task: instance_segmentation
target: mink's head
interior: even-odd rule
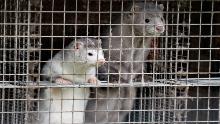
[[[130,16],[131,23],[134,24],[134,32],[142,33],[140,34],[142,35],[158,35],[162,34],[165,30],[165,22],[163,16],[163,11],[164,7],[163,4],[155,4],[151,2],[146,2],[145,4],[143,3],[136,3],[132,6],[131,10],[132,14]]]
[[[101,47],[101,40],[100,40],[93,38],[81,38],[71,43],[67,46],[67,49],[72,49],[71,57],[77,62],[81,62],[90,65],[94,65],[98,64],[99,65],[104,64],[105,61],[102,48]]]

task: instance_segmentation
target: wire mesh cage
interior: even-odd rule
[[[167,124],[186,123],[214,123],[220,123],[219,103],[219,88],[220,84],[219,65],[219,44],[220,2],[216,0],[191,0],[185,1],[163,0],[48,0],[0,0],[0,94],[0,120],[1,124],[38,124],[87,123],[163,123]]]

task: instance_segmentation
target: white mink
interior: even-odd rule
[[[103,51],[100,44],[101,44],[100,40],[93,38],[81,38],[71,43],[63,50],[57,53],[50,61],[46,63],[42,70],[44,80],[48,80],[56,83],[61,84],[83,83],[87,82],[92,83],[97,83],[99,82],[95,76],[96,72],[96,66],[99,65],[104,64],[105,60],[103,55]],[[85,108],[90,94],[90,88],[48,88],[43,90],[41,94],[41,98],[46,99],[46,101],[41,101],[39,107],[39,124],[47,124],[52,123],[50,124],[73,123],[84,123]]]
[[[108,75],[102,74],[98,75],[99,79],[108,81],[111,83],[132,83],[135,78],[136,78],[138,73],[140,74],[143,73],[144,63],[149,53],[149,49],[154,38],[162,34],[165,30],[165,24],[163,16],[163,7],[162,3],[157,5],[151,2],[140,2],[134,4],[131,8],[131,14],[124,13],[122,18],[119,18],[116,22],[116,24],[121,24],[112,27],[111,34],[109,31],[106,35],[107,37],[103,38],[103,49],[108,49],[104,54],[108,62],[108,63],[100,67],[98,72],[105,73],[109,73]],[[87,107],[87,110],[94,111],[98,111],[95,113],[86,113],[86,122],[106,123],[107,122],[119,122],[124,121],[126,116],[133,107],[133,99],[136,95],[136,89],[133,87],[125,88],[127,87],[121,87],[119,88],[108,88],[108,90],[104,89],[98,89],[95,96],[93,97],[97,97],[97,100],[89,100]],[[102,98],[109,98],[104,100],[98,100]],[[118,99],[120,98],[128,98],[126,99]],[[111,104],[107,103],[111,102]]]

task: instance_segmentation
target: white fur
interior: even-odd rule
[[[61,124],[80,123],[84,123],[85,108],[87,104],[90,93],[90,88],[48,88],[43,91],[43,95],[42,93],[40,98],[47,99],[40,102],[39,111],[40,109],[39,118],[39,122],[35,122],[38,124]],[[46,63],[42,70],[42,75],[43,73],[45,78],[52,78],[53,82],[57,77],[62,78],[66,80],[72,81],[74,83],[83,83],[87,82],[91,77],[95,77],[96,71],[96,65],[98,60],[104,60],[102,48],[96,49],[85,48],[81,45],[78,50],[72,45],[75,43],[72,43],[66,48],[71,50],[67,52],[61,51],[54,56],[51,62]],[[88,55],[88,53],[92,53],[92,55]],[[85,39],[82,39],[86,44]],[[93,39],[88,39],[91,40]]]
[[[53,88],[51,89],[49,88],[45,90],[45,99],[48,99],[45,101],[40,103],[40,111],[45,112],[41,114],[40,115],[40,119],[39,123],[42,124],[62,124],[79,123],[83,123],[84,121],[84,113],[86,105],[88,100],[87,100],[89,96],[89,88]],[[55,95],[53,92],[55,92],[52,90],[57,90]]]

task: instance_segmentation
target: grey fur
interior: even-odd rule
[[[145,13],[134,13],[134,17],[130,14],[124,14],[123,21],[119,20],[118,24],[123,23],[122,29],[120,25],[112,28],[112,38],[103,38],[103,49],[119,49],[117,50],[108,50],[104,53],[105,57],[109,62],[103,66],[99,68],[99,73],[114,73],[118,73],[114,75],[110,74],[109,77],[104,74],[98,75],[100,80],[105,80],[111,83],[132,83],[132,80],[138,75],[134,73],[142,73],[144,66],[144,61],[147,57],[150,51],[146,48],[149,48],[153,39],[156,35],[160,35],[164,30],[160,32],[155,32],[155,27],[153,24],[162,26],[164,27],[163,12],[162,14],[163,5],[157,6],[152,3],[146,3],[145,8],[143,7],[143,3],[137,3],[132,7],[131,12],[147,12]],[[86,123],[93,123],[120,122],[124,121],[126,116],[132,108],[135,96],[136,96],[136,89],[133,87],[126,88],[125,86],[120,88],[106,88],[92,89],[97,93],[90,97],[98,99],[89,100],[87,106],[87,110],[96,112],[90,112],[86,113]],[[144,24],[145,20],[144,16],[152,20],[150,23],[153,23],[150,25],[141,26],[136,24]],[[111,36],[111,34],[107,32],[106,36]],[[113,37],[115,36],[124,36],[122,37]],[[132,25],[125,25],[127,24],[134,24]],[[101,100],[100,98],[107,98]],[[102,110],[104,112],[97,112]]]

